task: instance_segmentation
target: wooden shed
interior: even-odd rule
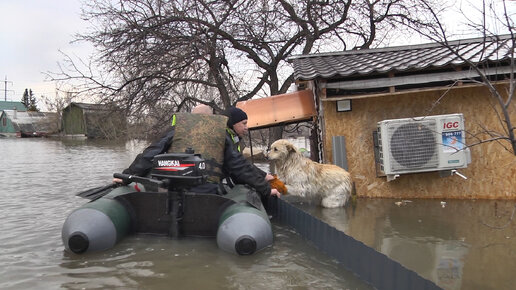
[[[101,104],[93,104],[73,102],[62,110],[62,133],[66,136],[84,136],[88,138],[99,138],[114,139],[125,135],[127,127],[127,121],[122,111],[115,107]]]
[[[450,47],[464,58],[457,57],[450,49],[438,43],[296,56],[290,59],[298,86],[311,89],[316,101],[321,149],[319,160],[325,163],[333,163],[339,147],[343,147],[349,171],[356,183],[358,196],[371,197],[418,198],[466,198],[511,199],[516,198],[516,157],[509,149],[512,145],[504,140],[469,146],[489,139],[488,131],[506,132],[500,111],[495,111],[497,104],[486,87],[480,81],[479,75],[467,62],[476,64],[501,93],[508,88],[509,74],[515,71],[511,64],[512,39],[508,35],[499,37],[458,40],[449,43]],[[427,145],[410,152],[404,149],[395,153],[393,148],[417,143]],[[516,110],[513,102],[508,108],[511,120],[516,122]],[[406,166],[398,174],[388,171],[397,166]],[[399,131],[403,124],[404,129],[411,128],[412,132]],[[417,139],[427,135],[431,138],[423,141]],[[433,127],[427,124],[422,121],[432,121]],[[457,140],[459,145],[448,145]],[[398,124],[391,128],[386,124]],[[453,130],[445,128],[456,126]],[[336,142],[345,143],[336,146]]]

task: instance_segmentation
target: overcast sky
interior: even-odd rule
[[[57,63],[64,59],[59,50],[71,55],[76,55],[86,60],[91,51],[87,44],[71,44],[74,34],[84,32],[87,28],[87,23],[80,19],[80,0],[0,0],[0,101],[5,99],[5,88],[7,88],[7,100],[20,101],[26,88],[31,89],[38,100],[43,96],[52,98],[55,94],[55,85],[50,82],[45,82],[44,72],[58,71]],[[454,28],[458,28],[461,22],[459,14],[447,18]],[[456,0],[459,4],[464,2],[481,3],[481,0]],[[516,1],[510,1],[510,7],[515,8]],[[407,43],[396,43],[393,45],[402,45]],[[452,10],[447,15],[453,15]],[[463,34],[468,38],[472,36]],[[6,77],[8,82],[4,83]]]
[[[63,59],[58,50],[73,54],[87,55],[86,45],[70,45],[74,34],[84,30],[86,25],[80,18],[80,0],[0,0],[0,62],[1,100],[5,100],[5,78],[7,78],[7,100],[20,101],[25,89],[31,89],[38,99],[41,95],[50,96],[55,95],[55,89],[52,83],[44,82],[45,78],[42,72],[57,71],[57,62]]]

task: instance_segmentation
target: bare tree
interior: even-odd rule
[[[423,2],[431,7],[445,7],[433,0],[394,0],[372,1],[327,0],[323,1],[301,0],[265,0],[249,1],[227,0],[127,0],[123,1],[101,0],[91,0],[83,9],[84,18],[92,24],[92,30],[77,39],[92,43],[98,49],[98,57],[91,63],[81,63],[66,57],[60,74],[53,74],[53,80],[65,81],[80,80],[84,81],[78,91],[101,96],[103,101],[115,101],[123,105],[129,115],[156,114],[155,106],[161,104],[158,120],[166,120],[171,112],[190,108],[195,102],[209,105],[219,112],[239,101],[247,100],[256,96],[267,96],[285,93],[294,81],[292,70],[286,61],[289,56],[296,54],[366,48],[378,45],[388,38],[399,23],[424,30],[434,25],[421,8]],[[99,73],[93,71],[91,64],[101,68]]]
[[[516,9],[516,5],[510,6],[510,1],[503,0],[499,1],[483,0],[478,7],[473,7],[468,11],[462,10],[462,14],[466,19],[467,25],[473,33],[484,38],[486,43],[495,43],[497,50],[506,52],[507,58],[497,60],[496,66],[503,66],[509,68],[503,81],[507,86],[497,86],[501,79],[490,77],[487,72],[493,65],[488,54],[483,54],[473,61],[467,57],[467,53],[461,50],[461,46],[449,42],[453,35],[446,31],[443,22],[430,4],[425,4],[425,8],[429,11],[438,25],[434,28],[421,33],[431,40],[440,44],[446,48],[478,75],[478,79],[471,78],[470,82],[481,84],[487,88],[490,94],[489,96],[494,102],[493,110],[503,131],[496,130],[483,124],[479,124],[482,130],[472,136],[477,141],[468,146],[473,146],[488,142],[497,142],[516,156],[516,144],[514,120],[511,120],[511,114],[513,117],[515,108],[512,102],[515,94],[516,86],[515,74],[516,70],[514,59],[516,41],[514,15],[515,11],[508,8]],[[483,52],[489,49],[484,44]]]
[[[56,96],[52,99],[48,97],[42,96],[42,99],[46,107],[49,112],[56,112],[52,121],[53,123],[53,127],[57,129],[57,130],[61,130],[62,115],[63,109],[71,103],[74,97],[71,92],[63,92],[56,89]]]

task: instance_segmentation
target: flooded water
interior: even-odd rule
[[[195,289],[371,289],[371,287],[340,266],[333,260],[319,252],[286,226],[273,223],[274,245],[251,256],[237,256],[219,250],[214,239],[199,239],[189,238],[174,240],[164,237],[138,235],[125,238],[111,250],[83,255],[76,255],[65,252],[61,239],[61,228],[68,214],[87,201],[75,196],[78,191],[110,183],[113,172],[118,172],[127,167],[142,147],[133,143],[116,144],[78,140],[67,141],[43,139],[14,139],[2,138],[0,142],[0,289]]]
[[[112,173],[127,167],[143,146],[133,143],[116,144],[86,141],[66,141],[43,139],[0,139],[0,214],[0,289],[56,289],[60,288],[71,289],[205,289],[372,289],[327,256],[322,254],[285,225],[273,223],[274,246],[250,256],[237,256],[219,250],[214,239],[186,239],[174,240],[164,237],[136,235],[126,238],[112,249],[104,252],[81,255],[65,253],[61,238],[61,227],[68,214],[87,201],[75,196],[78,191],[106,184],[111,180]],[[445,289],[514,289],[516,282],[516,221],[512,220],[516,206],[515,201],[487,201],[359,199],[355,207],[350,206],[342,209],[324,209],[287,197],[298,206],[402,264]]]
[[[476,200],[425,200],[359,199],[355,208],[349,207],[345,209],[324,209],[290,198],[292,203],[367,245],[379,251],[423,277],[432,281],[444,289],[515,289],[516,279],[514,272],[516,268],[516,221],[513,220],[516,208],[516,201]]]

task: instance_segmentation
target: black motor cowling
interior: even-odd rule
[[[206,172],[206,165],[205,161],[200,154],[194,154],[193,150],[189,150],[187,149],[185,153],[169,153],[156,155],[153,160],[153,167],[151,173],[151,177],[163,180],[168,180],[169,188],[178,188],[191,187],[205,183],[207,178]]]

